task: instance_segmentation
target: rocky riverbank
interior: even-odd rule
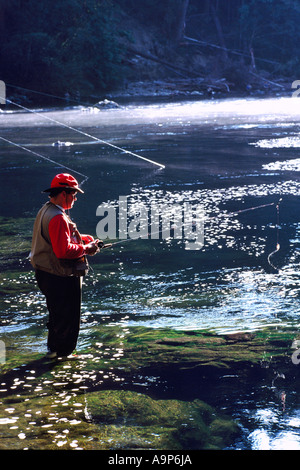
[[[121,89],[117,89],[105,95],[105,97],[117,101],[121,101],[151,100],[155,99],[166,100],[177,100],[188,99],[192,100],[205,99],[209,99],[263,97],[288,96],[292,94],[291,87],[292,81],[282,78],[274,81],[269,77],[267,78],[263,75],[249,76],[243,78],[242,82],[238,81],[233,82],[225,77],[219,79],[211,77],[202,78],[184,79],[153,80],[130,82]]]
[[[183,100],[206,100],[234,98],[262,98],[288,96],[292,96],[292,80],[282,77],[275,80],[266,73],[252,75],[248,73],[239,76],[218,78],[211,76],[187,79],[173,78],[142,80],[124,82],[121,86],[100,94],[83,95],[69,93],[65,96],[58,97],[50,94],[46,95],[34,91],[15,88],[8,97],[12,102],[27,106],[51,106],[60,107],[82,105],[92,106],[99,102],[104,103],[102,109],[110,108],[110,102],[114,102],[118,106],[134,103],[169,102]],[[8,109],[8,104],[2,109]],[[15,110],[15,106],[11,108]]]

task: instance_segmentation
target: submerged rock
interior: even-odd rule
[[[114,109],[122,107],[117,103],[114,101],[106,99],[102,100],[104,101],[100,101],[93,106],[100,109]]]
[[[239,425],[233,418],[224,416],[210,394],[226,392],[226,377],[230,377],[229,392],[239,393],[244,384],[254,387],[262,380],[267,381],[274,394],[276,385],[282,402],[281,381],[287,381],[296,368],[291,359],[293,338],[297,337],[297,332],[267,329],[254,334],[218,335],[204,331],[182,332],[169,329],[154,329],[138,327],[124,329],[120,326],[95,325],[91,332],[92,342],[81,350],[77,361],[47,361],[35,350],[30,353],[30,341],[28,336],[28,348],[21,351],[15,346],[14,335],[18,338],[18,330],[5,342],[7,350],[6,362],[1,366],[0,395],[1,409],[0,416],[1,430],[0,449],[95,449],[99,450],[120,449],[158,449],[162,450],[207,449],[222,449],[231,447],[240,433]],[[33,339],[41,335],[38,326],[31,331]]]
[[[103,391],[87,394],[87,407],[94,422],[106,425],[106,433],[108,428],[117,427],[124,430],[123,438],[110,443],[110,448],[132,449],[137,447],[141,448],[178,449],[198,449],[221,448],[240,432],[238,425],[224,416],[218,415],[212,407],[199,400],[188,402],[172,399],[173,400],[153,399],[145,394],[121,390],[119,391]],[[104,440],[100,433],[99,438]]]

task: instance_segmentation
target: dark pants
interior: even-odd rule
[[[55,352],[60,356],[68,356],[76,347],[80,325],[81,297],[81,278],[73,276],[67,277],[57,276],[37,269],[36,274],[36,279],[40,289],[46,298],[47,307],[49,312],[49,321],[47,325],[48,329],[48,337],[47,346],[50,351]]]

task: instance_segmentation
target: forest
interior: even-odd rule
[[[246,86],[245,76],[263,74],[273,80],[284,77],[290,82],[300,77],[300,57],[297,49],[300,39],[300,4],[298,0],[67,0],[58,3],[48,0],[0,0],[0,47],[1,79],[7,84],[59,95],[80,93],[84,96],[103,93],[124,87],[130,82],[137,80],[152,80],[174,78],[192,79],[210,77],[223,78],[236,86]]]

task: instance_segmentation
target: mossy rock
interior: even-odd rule
[[[225,417],[217,416],[216,411],[210,406],[198,399],[190,402],[171,399],[167,400],[156,400],[144,394],[125,390],[92,392],[86,396],[88,409],[93,421],[100,424],[128,428],[131,436],[125,447],[135,447],[134,442],[141,440],[142,433],[144,441],[138,444],[144,448],[151,448],[158,445],[160,449],[189,449],[222,448],[228,440],[239,433],[238,425]]]
[[[292,353],[291,347],[292,343],[297,336],[297,332],[293,329],[285,331],[270,328],[253,333],[243,333],[218,335],[208,331],[195,331],[191,332],[168,329],[155,329],[140,327],[132,327],[125,330],[116,326],[97,327],[93,331],[94,346],[89,347],[90,354],[98,354],[97,344],[101,342],[104,348],[111,351],[111,356],[117,351],[123,351],[116,360],[114,365],[131,372],[144,368],[153,369],[159,374],[167,373],[172,369],[179,372],[190,370],[208,370],[216,376],[232,369],[237,373],[247,374],[251,371],[260,371],[264,362],[277,363],[291,362],[290,358]]]
[[[2,426],[2,434],[0,438],[0,449],[42,449],[47,450],[76,448],[85,450],[140,449],[180,450],[197,449],[221,449],[239,433],[238,425],[215,411],[212,407],[200,400],[189,401],[154,399],[145,394],[124,390],[105,390],[75,394],[61,386],[54,393],[50,393],[51,385],[44,389],[42,396],[35,392],[37,383],[31,389],[27,388],[27,394],[3,397],[0,419]]]
[[[223,449],[230,446],[239,432],[238,425],[199,399],[209,376],[209,384],[231,370],[235,373],[237,386],[247,382],[253,385],[262,378],[274,379],[274,371],[281,370],[287,376],[298,367],[291,362],[292,340],[299,337],[298,331],[271,329],[250,334],[227,335],[219,336],[205,331],[183,332],[168,329],[160,330],[96,325],[92,331],[92,343],[78,352],[83,356],[74,361],[46,361],[36,350],[15,348],[14,343],[20,344],[17,330],[6,343],[6,361],[1,366],[1,419],[17,417],[16,430],[9,422],[0,440],[0,448],[32,448],[36,449],[75,448],[103,450],[114,449]],[[157,388],[157,383],[147,382],[148,377],[158,378],[162,386]],[[32,328],[32,338],[39,332]],[[67,422],[69,433],[64,437]],[[168,392],[164,388],[164,383],[168,383]],[[14,408],[13,414],[9,413],[9,408]],[[25,434],[24,440],[17,436]],[[36,416],[36,411],[42,412]]]

